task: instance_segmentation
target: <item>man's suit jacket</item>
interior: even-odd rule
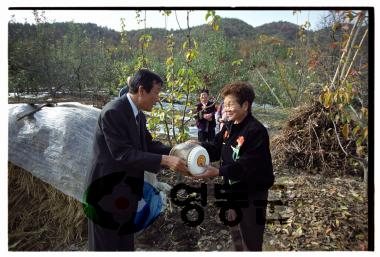
[[[96,128],[93,149],[93,166],[89,177],[88,178],[88,183],[112,173],[119,172],[125,172],[127,176],[141,179],[143,182],[144,174],[144,170],[152,172],[159,172],[162,155],[168,155],[171,148],[164,145],[160,142],[152,140],[152,136],[146,127],[146,119],[144,114],[140,111],[140,132],[138,129],[133,111],[126,94],[121,97],[106,104],[100,114]]]
[[[84,197],[87,208],[86,214],[89,219],[88,228],[89,250],[102,251],[129,251],[134,250],[134,238],[133,233],[137,230],[134,221],[138,201],[143,195],[144,171],[159,172],[162,154],[169,155],[170,148],[159,142],[153,141],[151,135],[146,127],[146,119],[144,114],[140,112],[140,121],[138,126],[126,93],[124,95],[104,106],[97,123],[93,147],[93,167],[87,179],[87,189]],[[101,203],[105,203],[107,207],[103,208]]]

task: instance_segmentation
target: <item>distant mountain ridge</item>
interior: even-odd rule
[[[220,22],[220,31],[223,31],[226,37],[236,40],[243,39],[253,39],[262,34],[277,37],[284,40],[291,41],[295,40],[299,27],[298,25],[288,22],[281,21],[279,22],[273,22],[254,27],[241,20],[233,18],[222,18]],[[49,26],[54,30],[55,37],[59,38],[70,31],[70,28],[73,24],[80,27],[92,40],[99,40],[104,38],[110,43],[117,45],[120,41],[120,32],[91,23],[83,23],[61,22],[59,23],[51,23]],[[172,32],[175,38],[180,38],[185,37],[184,31],[176,30],[167,30],[160,28],[147,28],[145,32],[143,29],[137,30],[131,30],[126,32],[127,39],[131,44],[133,46],[137,45],[140,36],[145,33],[151,34],[154,40],[165,40],[165,36]],[[31,33],[35,32],[35,25],[16,23],[9,23],[9,30],[10,36],[16,30],[22,30],[25,37],[32,36]],[[207,24],[191,27],[192,34],[202,41],[206,33],[212,29]]]

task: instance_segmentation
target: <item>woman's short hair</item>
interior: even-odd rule
[[[209,90],[207,89],[202,89],[199,94],[206,93],[207,93],[208,96],[209,94]]]
[[[232,95],[236,97],[241,107],[245,101],[247,101],[249,105],[248,111],[251,112],[251,107],[253,102],[255,98],[255,94],[252,85],[248,83],[244,82],[234,82],[224,86],[221,92],[221,96],[224,98],[229,95]]]

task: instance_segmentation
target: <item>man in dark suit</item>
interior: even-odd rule
[[[134,251],[134,220],[138,206],[136,205],[143,195],[144,171],[158,172],[162,166],[181,173],[185,176],[189,174],[185,161],[177,157],[169,156],[170,148],[157,141],[153,141],[151,135],[146,127],[146,118],[142,111],[151,111],[153,106],[159,99],[159,94],[163,81],[157,74],[145,69],[141,69],[133,77],[130,84],[129,92],[104,106],[97,123],[93,148],[93,167],[88,178],[88,186],[86,191],[84,204],[86,214],[89,219],[89,250],[98,251]]]

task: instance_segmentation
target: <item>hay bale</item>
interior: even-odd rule
[[[28,172],[10,163],[8,164],[8,195],[9,199],[8,206],[8,247],[9,251],[27,251],[58,250],[62,251],[69,250],[82,250],[86,248],[87,238],[87,222],[80,202],[71,197],[64,194],[50,185],[33,176]]]

